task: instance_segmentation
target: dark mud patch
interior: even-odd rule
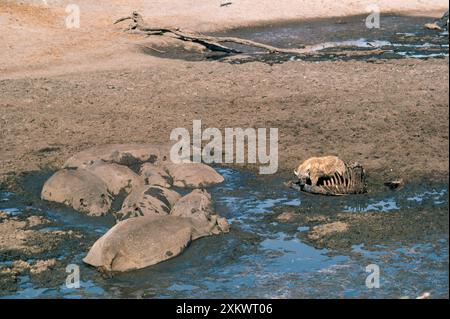
[[[228,46],[243,53],[238,55],[198,50],[185,50],[183,44],[159,48],[142,48],[144,53],[164,58],[179,59],[190,61],[216,60],[236,64],[259,61],[270,64],[282,63],[289,61],[340,61],[361,60],[371,62],[387,59],[416,58],[421,59],[448,57],[449,49],[448,31],[427,30],[422,26],[435,18],[425,17],[382,14],[380,28],[367,28],[365,24],[366,16],[354,16],[342,18],[324,19],[319,19],[297,22],[272,24],[254,27],[239,28],[210,34],[216,36],[238,37],[285,48],[309,48],[308,53],[295,55],[287,54],[268,54],[258,49],[232,44]]]

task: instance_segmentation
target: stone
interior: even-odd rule
[[[63,166],[65,168],[84,168],[89,165],[98,160],[103,160],[103,162],[121,164],[127,166],[134,166],[143,162],[158,163],[162,163],[170,160],[170,146],[166,145],[138,144],[111,144],[109,145],[97,146],[87,149],[76,154],[67,160]]]
[[[144,268],[158,263],[178,255],[188,246],[190,242],[196,239],[213,234],[223,233],[215,217],[208,223],[201,223],[191,218],[186,218],[178,216],[160,215],[148,215],[140,217],[131,218],[118,223],[99,239],[94,244],[83,261],[92,266],[97,267],[100,271],[107,272],[117,271],[121,272],[136,269]]]
[[[76,210],[91,216],[101,216],[106,214],[111,208],[112,198],[108,191],[107,186],[100,178],[87,170],[79,169],[63,169],[58,171],[45,182],[41,194],[41,199],[61,203],[72,207]]]
[[[181,197],[178,193],[172,190],[158,186],[147,185],[134,190],[126,197],[119,212],[114,213],[116,220],[122,220],[133,217],[149,215],[168,215],[175,204]]]
[[[121,191],[125,191],[126,193],[130,193],[133,188],[138,187],[143,185],[144,183],[140,176],[135,173],[129,168],[123,165],[112,163],[107,163],[101,160],[99,161],[95,161],[90,165],[86,166],[87,170],[100,178],[106,185],[109,192],[114,195],[118,195]]]
[[[146,185],[153,185],[168,188],[172,187],[172,179],[163,167],[155,165],[151,163],[144,163],[140,169],[140,174],[144,181]]]
[[[173,186],[179,187],[198,188],[206,187],[223,182],[224,178],[211,167],[205,164],[201,163],[184,163],[176,164],[172,163],[165,166],[167,171],[173,180]]]

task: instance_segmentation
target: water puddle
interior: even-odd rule
[[[202,52],[186,50],[182,47],[143,49],[144,53],[164,58],[181,59],[191,61],[216,60],[237,64],[258,61],[270,64],[281,63],[289,61],[335,61],[362,60],[372,62],[381,59],[394,59],[411,58],[422,59],[447,57],[449,53],[449,40],[447,31],[425,30],[423,24],[435,20],[429,17],[415,17],[383,14],[381,20],[381,25],[379,29],[370,29],[365,26],[366,16],[358,16],[328,19],[321,19],[292,23],[281,23],[255,27],[239,28],[211,34],[217,36],[239,37],[283,48],[304,48],[306,54],[267,54],[259,49],[232,44],[228,46],[244,53],[243,54],[233,55],[215,52]]]
[[[217,168],[225,178],[225,182],[210,189],[216,204],[216,211],[230,221],[232,230],[229,234],[204,238],[193,242],[180,256],[148,268],[116,275],[111,278],[104,278],[95,270],[82,264],[86,251],[75,244],[60,252],[66,262],[80,265],[81,284],[79,289],[65,287],[64,281],[54,285],[32,280],[26,276],[20,277],[17,292],[2,296],[8,298],[36,298],[51,297],[74,298],[321,298],[385,298],[416,297],[427,290],[433,297],[448,298],[448,230],[430,237],[414,238],[397,242],[388,238],[381,244],[372,244],[362,237],[348,250],[315,247],[302,239],[301,235],[309,232],[312,227],[296,222],[282,222],[277,219],[279,207],[298,209],[307,209],[318,214],[331,213],[364,214],[372,212],[387,214],[403,211],[413,213],[417,210],[448,210],[448,185],[406,186],[396,191],[385,190],[364,195],[341,197],[328,197],[300,194],[283,186],[283,177],[262,177],[249,172],[225,168]],[[61,207],[48,207],[46,203],[33,200],[33,208],[52,220],[56,229],[76,229],[82,231],[90,245],[114,224],[110,218],[90,218]],[[6,208],[19,215],[28,205],[19,206],[20,197],[2,192],[0,196],[0,210]],[[370,264],[377,264],[381,270],[381,287],[377,289],[368,289],[365,284],[367,275],[366,268]],[[0,254],[0,264],[6,265],[12,261]]]

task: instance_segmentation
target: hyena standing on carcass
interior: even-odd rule
[[[367,192],[366,181],[366,174],[364,168],[358,163],[347,163],[335,156],[327,156],[323,157],[313,157],[308,159],[298,166],[294,172],[298,179],[287,184],[292,188],[310,193],[328,195],[362,194]]]

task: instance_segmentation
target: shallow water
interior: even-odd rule
[[[364,214],[371,211],[381,211],[388,215],[397,210],[448,208],[448,185],[440,185],[417,187],[405,187],[396,191],[382,191],[365,195],[342,197],[326,197],[301,194],[282,186],[283,179],[279,177],[262,177],[248,172],[226,168],[217,168],[225,178],[225,182],[210,189],[216,204],[216,211],[230,221],[232,230],[229,234],[203,238],[193,242],[180,256],[148,268],[116,275],[112,278],[103,278],[93,269],[84,265],[81,260],[87,252],[78,250],[76,244],[59,253],[68,257],[68,262],[79,265],[81,272],[81,287],[77,289],[68,289],[62,281],[60,285],[48,287],[32,281],[26,276],[20,277],[19,290],[6,298],[27,298],[50,297],[79,298],[248,298],[256,297],[271,298],[385,298],[416,297],[426,291],[436,298],[448,297],[448,234],[437,234],[431,238],[425,238],[404,244],[387,241],[386,245],[366,246],[362,237],[361,244],[353,245],[349,252],[330,249],[317,249],[303,242],[298,235],[309,228],[294,222],[286,223],[277,222],[275,209],[287,206],[295,208],[313,206],[319,211],[346,211]],[[114,222],[108,218],[89,218],[68,209],[49,209],[45,203],[34,203],[42,214],[56,221],[55,228],[81,230],[92,240],[101,236]],[[368,264],[377,264],[381,270],[380,288],[368,289],[364,283],[368,274],[365,270]],[[0,208],[18,215],[27,205],[19,206],[14,194],[1,193]]]
[[[270,64],[281,63],[289,61],[336,61],[361,60],[373,62],[380,59],[394,59],[411,58],[422,59],[447,57],[449,53],[449,40],[447,31],[425,30],[423,25],[435,20],[429,17],[404,16],[387,14],[382,14],[380,18],[380,28],[367,28],[365,24],[366,16],[356,16],[341,18],[324,19],[287,23],[272,24],[254,27],[239,28],[211,34],[217,36],[226,36],[243,38],[283,48],[301,48],[305,46],[309,48],[309,54],[267,54],[260,49],[232,44],[227,45],[244,53],[240,55],[233,55],[216,52],[203,53],[185,50],[181,47],[161,48],[160,52],[150,49],[144,49],[144,53],[165,58],[170,58],[194,61],[211,60],[217,60],[237,64],[258,61]],[[380,48],[383,52],[373,51]]]

